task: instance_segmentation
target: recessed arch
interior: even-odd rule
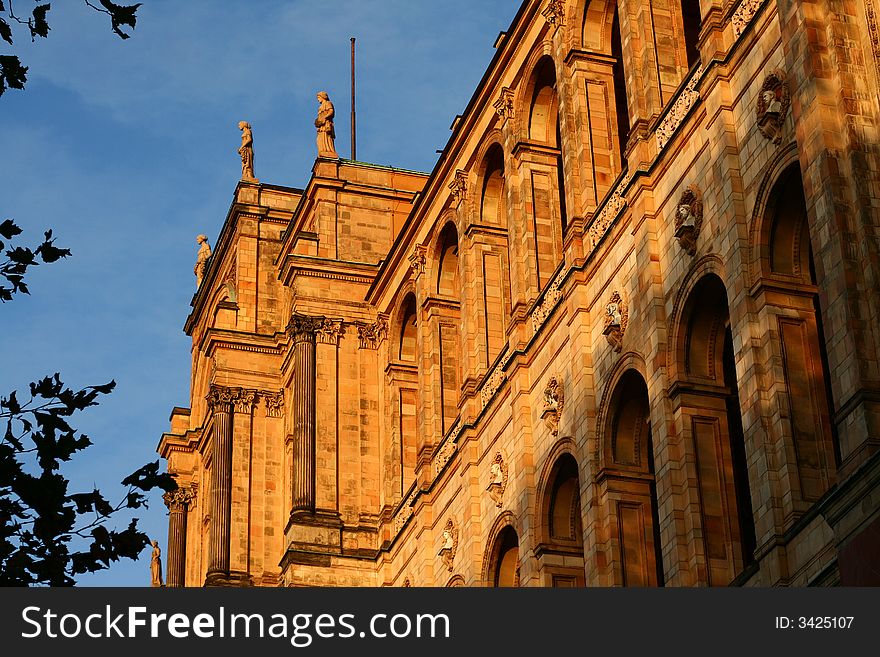
[[[436,293],[446,296],[458,297],[460,293],[459,282],[459,275],[458,234],[454,223],[448,222],[444,226],[439,235],[437,246],[437,255],[438,261],[437,272]]]
[[[507,228],[504,156],[503,149],[500,144],[495,143],[487,151],[482,164],[482,181],[480,201],[480,223],[498,226],[503,228]]]
[[[417,311],[415,295],[411,292],[405,296],[401,305],[399,331],[397,343],[397,356],[400,361],[411,363],[417,362]]]

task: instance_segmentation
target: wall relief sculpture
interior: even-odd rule
[[[618,353],[622,351],[623,338],[628,321],[628,310],[627,305],[618,292],[615,292],[606,306],[605,324],[603,333],[615,352]]]
[[[691,256],[695,255],[698,236],[703,222],[703,205],[701,195],[697,187],[691,184],[684,191],[676,207],[675,222],[675,236],[680,246]]]
[[[458,544],[458,530],[450,518],[444,528],[442,534],[442,542],[441,547],[438,553],[449,572],[453,571],[453,563]]]
[[[791,104],[790,91],[783,71],[776,69],[767,76],[758,95],[756,113],[757,121],[760,132],[775,144],[781,143],[783,126]]]
[[[508,479],[508,469],[500,452],[497,452],[490,466],[490,478],[489,483],[486,489],[497,507],[501,509],[504,491],[506,490]]]
[[[557,436],[559,431],[559,425],[564,404],[564,394],[562,381],[556,377],[552,377],[549,381],[544,391],[544,404],[541,416],[553,436]]]

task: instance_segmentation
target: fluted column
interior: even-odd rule
[[[314,512],[316,495],[315,478],[315,441],[316,437],[315,416],[316,388],[315,374],[316,368],[315,360],[316,334],[323,326],[324,318],[301,315],[294,315],[287,328],[293,341],[294,357],[293,401],[293,433],[292,512],[303,511]]]
[[[208,403],[213,412],[212,434],[213,450],[211,472],[211,521],[209,562],[207,574],[208,579],[227,576],[229,571],[230,555],[230,528],[232,464],[232,403],[237,390],[218,386],[212,386],[208,395]]]
[[[185,587],[186,543],[187,515],[189,506],[195,495],[194,488],[179,488],[174,491],[165,493],[163,497],[165,503],[169,510],[168,555],[167,562],[166,587]]]

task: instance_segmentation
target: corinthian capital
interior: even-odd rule
[[[163,495],[163,501],[170,511],[186,511],[188,507],[195,499],[195,491],[191,488],[179,488],[173,491],[167,492]]]
[[[292,315],[287,327],[287,331],[295,343],[306,341],[314,343],[315,341],[316,333],[322,329],[324,325],[325,318],[305,315],[299,313]]]
[[[236,397],[239,389],[212,384],[206,397],[209,407],[212,411],[216,410],[229,411],[229,405],[232,404]]]

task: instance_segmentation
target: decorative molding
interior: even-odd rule
[[[655,134],[658,151],[662,151],[678,129],[699,98],[699,93],[696,87],[702,76],[703,70],[702,64],[693,73],[690,80],[656,129]]]
[[[423,245],[416,245],[413,252],[409,257],[410,265],[414,278],[418,278],[425,270],[426,264],[427,248]]]
[[[627,200],[622,194],[630,182],[631,176],[627,175],[620,182],[601,209],[594,217],[588,230],[590,247],[595,248],[604,236],[610,226],[627,204]]]
[[[628,308],[626,303],[616,290],[606,306],[606,314],[603,333],[610,344],[616,353],[620,353],[622,350],[623,339],[628,323]]]
[[[515,95],[512,89],[508,87],[502,87],[499,97],[493,104],[496,112],[503,122],[514,119],[514,103]]]
[[[541,12],[542,15],[550,25],[557,29],[563,26],[564,22],[565,4],[562,0],[548,0],[546,7]]]
[[[874,4],[875,0],[865,0],[865,7],[868,30],[878,76],[880,76],[880,25],[878,25],[878,16]]]
[[[346,324],[343,320],[325,319],[321,323],[315,334],[318,343],[333,345],[338,345],[339,340],[344,336],[346,328]]]
[[[393,528],[392,537],[396,537],[401,531],[413,514],[413,505],[419,492],[418,488],[414,488],[412,492],[403,503],[393,518],[392,524]]]
[[[507,378],[506,372],[504,370],[504,359],[502,359],[495,368],[484,384],[480,391],[481,403],[482,408],[486,407],[501,386]]]
[[[784,122],[791,104],[790,90],[786,81],[784,71],[776,69],[767,75],[757,98],[756,117],[759,131],[767,138],[777,145],[781,143]]]
[[[466,171],[460,170],[456,170],[453,181],[448,186],[452,193],[453,200],[455,205],[458,205],[465,201],[467,197],[467,192],[468,176]]]
[[[558,436],[559,430],[559,426],[564,405],[564,390],[561,378],[551,377],[544,391],[544,403],[541,416],[553,437]]]
[[[738,7],[731,18],[731,22],[733,26],[734,37],[738,39],[744,32],[762,6],[765,4],[766,0],[743,0]]]
[[[458,438],[465,427],[457,422],[455,428],[441,444],[431,461],[433,478],[436,479],[457,450],[457,444]]]
[[[266,417],[273,418],[281,418],[284,414],[284,392],[282,389],[277,392],[266,392],[261,395],[265,401],[266,411]]]
[[[357,323],[359,346],[360,349],[378,349],[379,345],[387,338],[388,322],[387,315],[380,314],[375,322],[371,324],[361,323]]]
[[[507,487],[508,479],[508,469],[501,453],[497,452],[490,466],[490,476],[489,483],[486,489],[497,508],[501,508],[503,504],[503,495]]]
[[[445,567],[451,572],[453,571],[453,564],[458,545],[458,530],[451,517],[447,522],[442,532],[442,543],[438,554],[441,558]]]
[[[186,511],[188,507],[195,499],[196,495],[196,491],[195,487],[188,488],[180,487],[172,491],[166,492],[163,496],[163,500],[169,511]]]
[[[685,189],[676,206],[675,217],[675,236],[680,246],[691,256],[695,256],[697,240],[703,221],[703,204],[700,190],[694,185],[690,185]]]
[[[563,297],[561,286],[567,272],[564,266],[548,286],[544,294],[540,304],[537,305],[530,315],[530,320],[532,327],[533,333],[537,333]]]

